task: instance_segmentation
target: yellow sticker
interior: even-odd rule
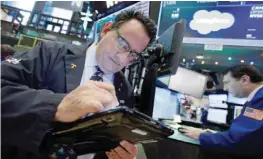
[[[71,68],[76,68],[78,66],[75,64],[71,63]]]

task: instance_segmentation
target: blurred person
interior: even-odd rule
[[[1,44],[1,61],[3,61],[7,59],[9,59],[14,55],[15,51],[12,47],[13,46],[11,46],[7,44]]]

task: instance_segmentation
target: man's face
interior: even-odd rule
[[[234,96],[239,98],[243,98],[246,97],[246,94],[244,90],[244,83],[242,78],[238,80],[234,78],[230,72],[229,72],[223,77],[224,89],[224,90],[229,92],[230,93]]]
[[[113,73],[121,71],[123,68],[133,61],[134,57],[130,56],[128,51],[122,51],[124,50],[119,48],[120,44],[118,39],[118,35],[116,30],[112,30],[108,32],[105,35],[98,44],[97,46],[96,55],[96,59],[99,66],[102,70],[103,71],[107,73]],[[129,45],[129,50],[130,50],[135,53],[141,53],[147,46],[150,40],[150,39],[143,25],[138,21],[134,19],[129,21],[128,21],[121,25],[118,29],[119,34],[124,41]]]

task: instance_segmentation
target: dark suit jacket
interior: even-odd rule
[[[1,102],[2,114],[2,158],[14,158],[18,159],[25,158],[40,158],[40,156],[35,156],[39,151],[39,147],[46,132],[50,127],[54,119],[55,112],[57,107],[66,94],[79,86],[81,79],[85,62],[86,51],[89,46],[76,46],[72,45],[68,46],[62,43],[48,42],[40,43],[34,48],[27,52],[21,53],[15,56],[16,60],[6,62],[2,62],[1,67],[2,68],[1,81],[2,86],[1,91],[2,98]],[[116,89],[116,93],[120,104],[131,107],[133,102],[132,88],[121,72],[115,74],[114,79],[114,84]],[[73,64],[77,67],[72,67]]]

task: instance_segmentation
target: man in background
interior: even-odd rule
[[[224,89],[230,93],[234,96],[240,98],[247,98],[247,102],[245,103],[241,113],[239,117],[232,121],[231,127],[227,131],[215,133],[209,133],[205,130],[198,129],[194,128],[184,128],[183,130],[186,136],[199,140],[201,147],[207,149],[220,152],[231,152],[237,154],[253,155],[262,154],[263,132],[263,75],[254,66],[248,65],[239,65],[231,68],[227,70],[223,78]]]

